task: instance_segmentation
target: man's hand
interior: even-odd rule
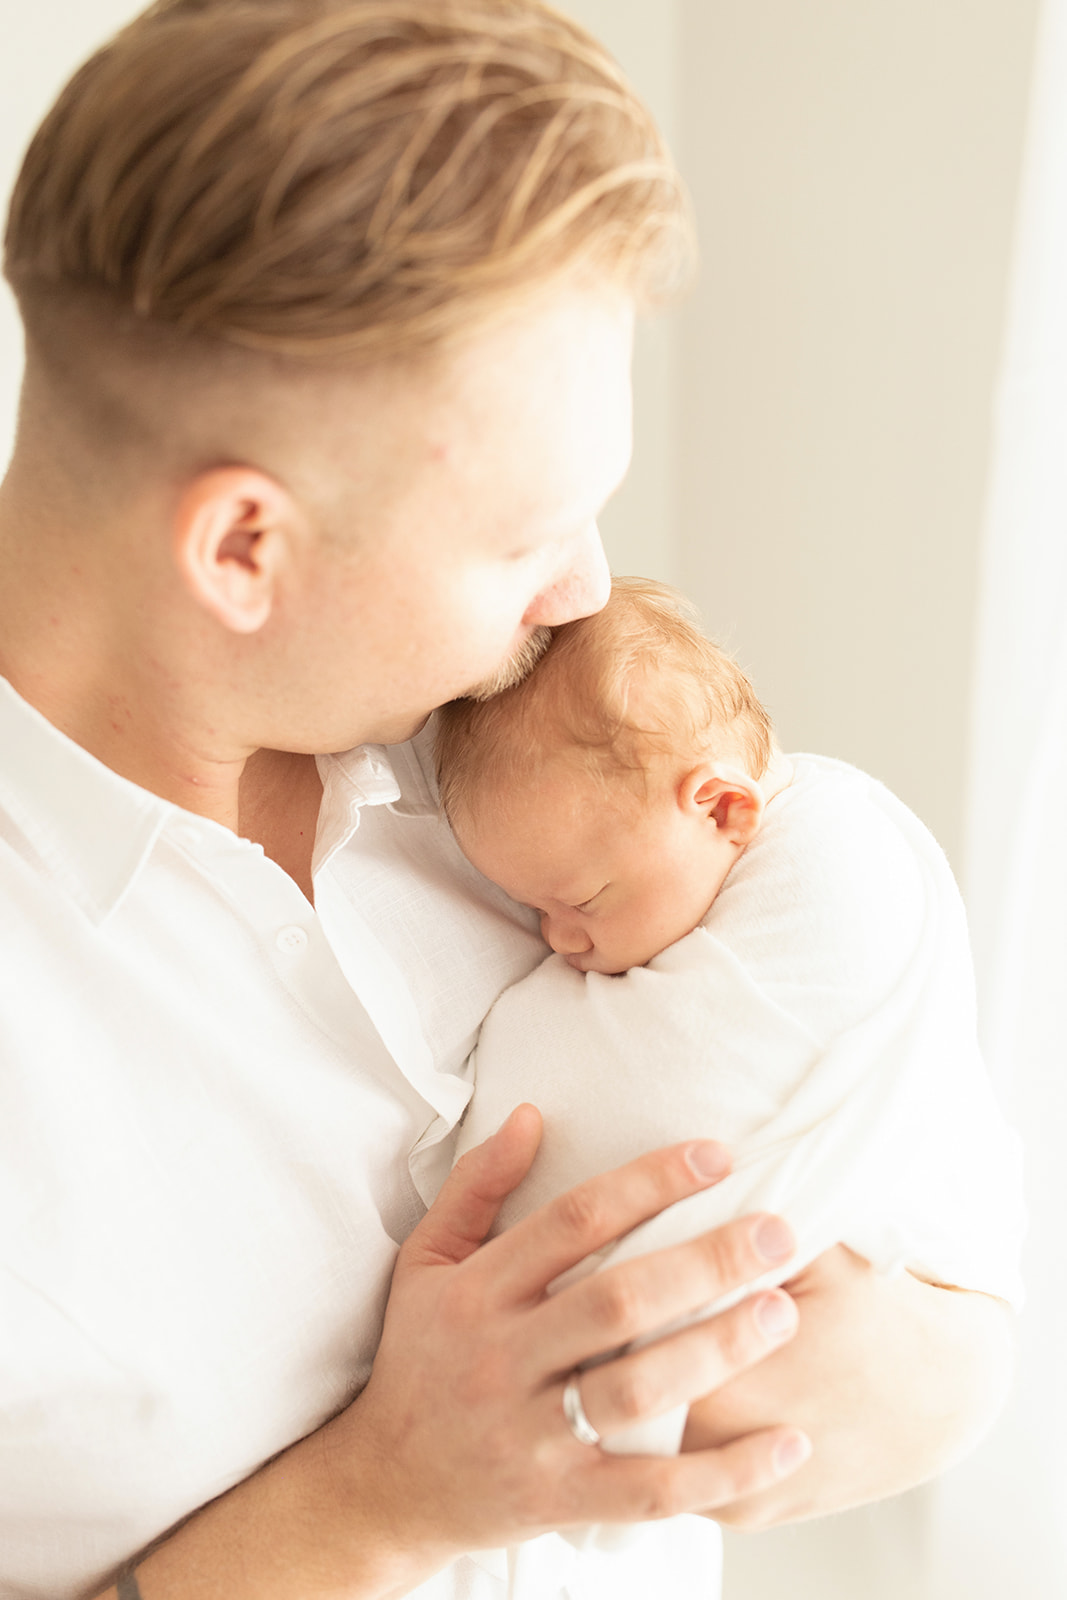
[[[335,1428],[331,1444],[340,1495],[363,1503],[368,1493],[401,1508],[407,1539],[435,1552],[436,1566],[467,1549],[517,1542],[550,1529],[589,1522],[637,1521],[720,1506],[767,1488],[805,1459],[807,1444],[790,1421],[675,1459],[611,1456],[574,1441],[560,1407],[564,1383],[576,1367],[755,1277],[794,1248],[790,1234],[775,1218],[749,1217],[710,1235],[590,1277],[549,1298],[545,1289],[560,1273],[665,1207],[726,1173],[727,1157],[717,1145],[692,1144],[656,1154],[576,1188],[479,1249],[502,1199],[527,1171],[540,1134],[540,1118],[527,1106],[514,1115],[497,1136],[458,1165],[436,1205],[400,1253],[379,1353],[368,1388]],[[774,1291],[674,1337],[582,1373],[581,1394],[590,1421],[603,1432],[665,1410],[725,1383],[793,1335],[796,1320],[788,1296]],[[346,1490],[348,1440],[359,1441],[360,1474]],[[363,1476],[370,1441],[377,1442],[371,1478]]]
[[[546,1287],[567,1269],[667,1206],[725,1176],[729,1160],[721,1147],[700,1141],[657,1152],[579,1186],[488,1243],[483,1243],[502,1200],[526,1174],[540,1138],[540,1117],[525,1106],[494,1137],[459,1162],[434,1205],[400,1252],[372,1379],[346,1411],[195,1515],[137,1569],[144,1600],[290,1600],[381,1600],[404,1594],[464,1551],[518,1542],[549,1529],[593,1522],[647,1520],[686,1511],[727,1508],[766,1492],[805,1460],[809,1443],[790,1417],[734,1431],[729,1441],[673,1458],[612,1456],[575,1440],[561,1410],[564,1383],[577,1366],[757,1278],[794,1248],[788,1229],[774,1217],[746,1217],[707,1236],[593,1275],[549,1297]],[[769,1291],[674,1336],[582,1373],[581,1397],[593,1425],[604,1432],[689,1401],[733,1380],[790,1338],[797,1324],[792,1301],[781,1291]]]
[[[902,1491],[946,1468],[975,1443],[997,1414],[1009,1390],[1013,1354],[1012,1314],[1001,1302],[984,1295],[930,1285],[906,1273],[887,1279],[842,1245],[821,1256],[786,1286],[796,1303],[801,1320],[796,1338],[757,1367],[746,1371],[691,1408],[683,1449],[704,1449],[784,1419],[804,1430],[815,1445],[811,1459],[795,1476],[716,1510],[715,1519],[740,1529],[755,1529],[841,1510]]]

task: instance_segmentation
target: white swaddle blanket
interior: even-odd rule
[[[768,805],[762,829],[735,866],[701,926],[643,967],[615,977],[577,972],[555,955],[500,997],[483,1025],[475,1055],[476,1086],[456,1154],[482,1141],[524,1099],[541,1107],[545,1137],[531,1174],[506,1204],[499,1223],[505,1228],[565,1188],[660,1145],[696,1136],[717,1137],[733,1149],[734,1171],[718,1186],[681,1202],[599,1255],[591,1271],[678,1241],[750,1211],[768,1209],[786,1215],[798,1236],[798,1255],[760,1284],[779,1282],[840,1241],[885,1273],[907,1267],[922,1277],[1019,1301],[1018,1256],[1024,1222],[1017,1141],[1000,1116],[976,1045],[973,984],[964,910],[945,857],[922,824],[881,784],[841,762],[798,755],[793,783]],[[685,1410],[612,1436],[608,1448],[672,1453],[680,1446]]]

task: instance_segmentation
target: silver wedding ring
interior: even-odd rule
[[[562,1402],[564,1415],[570,1430],[578,1442],[586,1445],[597,1446],[601,1440],[601,1435],[590,1422],[585,1412],[579,1393],[577,1372],[568,1379],[563,1391]]]

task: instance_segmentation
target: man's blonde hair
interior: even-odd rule
[[[596,777],[624,775],[643,791],[650,768],[663,761],[671,765],[713,755],[738,760],[753,778],[761,778],[771,760],[774,740],[770,720],[739,664],[700,631],[689,603],[676,591],[650,579],[614,577],[608,602],[599,613],[559,626],[540,661],[522,682],[486,700],[457,700],[440,709],[435,758],[443,806],[450,818],[466,814],[480,793],[498,795],[525,781],[547,757],[563,752],[576,754]]]
[[[32,141],[14,192],[5,241],[5,271],[28,319],[47,323],[65,296],[92,290],[92,302],[156,324],[282,356],[392,357],[441,345],[522,288],[585,265],[648,304],[669,293],[684,269],[690,235],[682,187],[651,118],[603,46],[540,0],[159,0],[92,57],[71,80]]]

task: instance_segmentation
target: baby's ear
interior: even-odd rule
[[[685,774],[678,787],[678,803],[685,811],[698,811],[716,826],[726,840],[741,847],[746,846],[758,831],[761,824],[765,803],[760,784],[741,769],[720,763],[704,763]]]

